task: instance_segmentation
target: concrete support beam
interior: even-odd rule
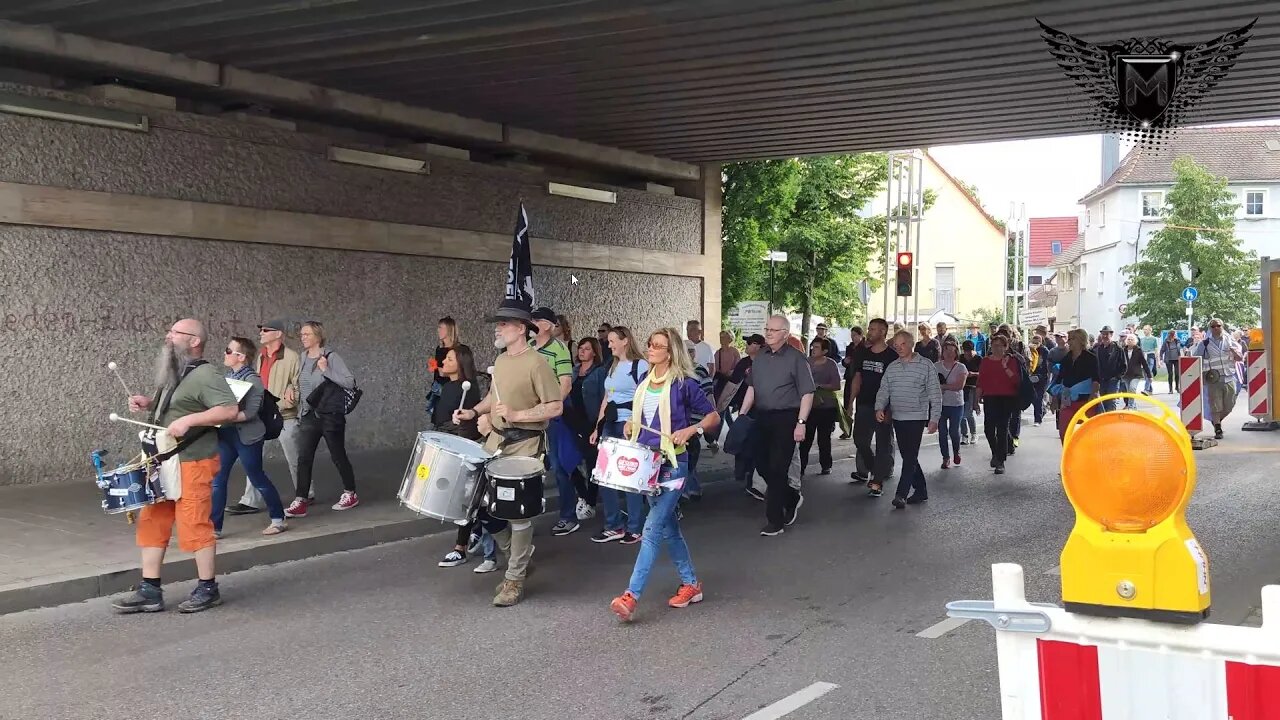
[[[699,178],[698,166],[648,155],[518,128],[506,125],[503,143],[514,149],[564,160],[579,161],[591,157],[593,165],[632,172],[643,176],[664,179],[693,181]]]
[[[703,202],[703,261],[709,270],[703,277],[702,300],[702,318],[704,333],[714,347],[718,347],[718,335],[721,329],[723,314],[721,287],[723,267],[722,262],[722,190],[721,165],[714,163],[701,165],[701,177],[697,189],[697,195]]]
[[[92,98],[126,104],[143,108],[154,108],[171,111],[176,110],[176,98],[115,84],[95,85],[86,92]]]
[[[469,141],[484,146],[547,157],[579,164],[624,171],[643,178],[692,181],[698,180],[698,166],[644,154],[613,148],[328,88],[233,67],[57,31],[47,27],[0,21],[0,49],[26,56],[74,64],[182,87],[192,87],[238,99],[253,99],[275,108],[290,109],[302,113],[350,118],[439,138]]]

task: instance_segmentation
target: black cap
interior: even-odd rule
[[[528,305],[519,300],[507,299],[502,302],[497,310],[492,314],[486,318],[486,322],[515,321],[520,321],[531,325],[531,317]]]
[[[1099,332],[1110,333],[1114,332],[1110,325],[1104,325]]]
[[[756,344],[762,346],[766,344],[765,338],[759,334],[753,334],[745,338],[745,344]]]
[[[531,320],[542,320],[553,323],[556,323],[556,316],[554,312],[551,308],[543,306],[533,311]]]
[[[277,318],[268,321],[265,323],[257,326],[260,331],[266,329],[271,330],[284,331],[288,328],[288,324],[286,320],[282,318]]]

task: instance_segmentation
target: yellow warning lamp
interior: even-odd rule
[[[1265,350],[1264,339],[1262,328],[1253,328],[1248,331],[1248,344],[1247,349],[1254,350]]]
[[[1208,559],[1185,521],[1185,512],[1195,486],[1196,474],[1189,437],[1178,416],[1169,407],[1144,395],[1120,393],[1093,399],[1074,415],[1064,437],[1061,468],[1064,489],[1076,512],[1076,523],[1061,554],[1062,593],[1065,609],[1075,613],[1192,624],[1208,618],[1210,601]],[[1120,410],[1089,415],[1104,400],[1131,399],[1156,405],[1161,415],[1139,410]]]

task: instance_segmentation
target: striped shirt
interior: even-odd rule
[[[916,352],[909,360],[899,359],[892,362],[886,369],[876,396],[875,409],[879,411],[890,408],[893,420],[916,421],[928,420],[935,423],[940,420],[942,405],[941,389],[934,363]]]

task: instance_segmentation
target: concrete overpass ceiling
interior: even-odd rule
[[[1096,132],[1087,99],[1063,76],[1042,42],[1034,19],[1095,43],[1136,36],[1158,36],[1184,43],[1203,42],[1260,17],[1242,61],[1189,120],[1211,122],[1280,117],[1280,4],[1264,2],[1065,0],[938,0],[912,3],[899,0],[488,0],[39,0],[0,5],[0,19],[172,53],[347,91],[689,162],[715,161]]]

